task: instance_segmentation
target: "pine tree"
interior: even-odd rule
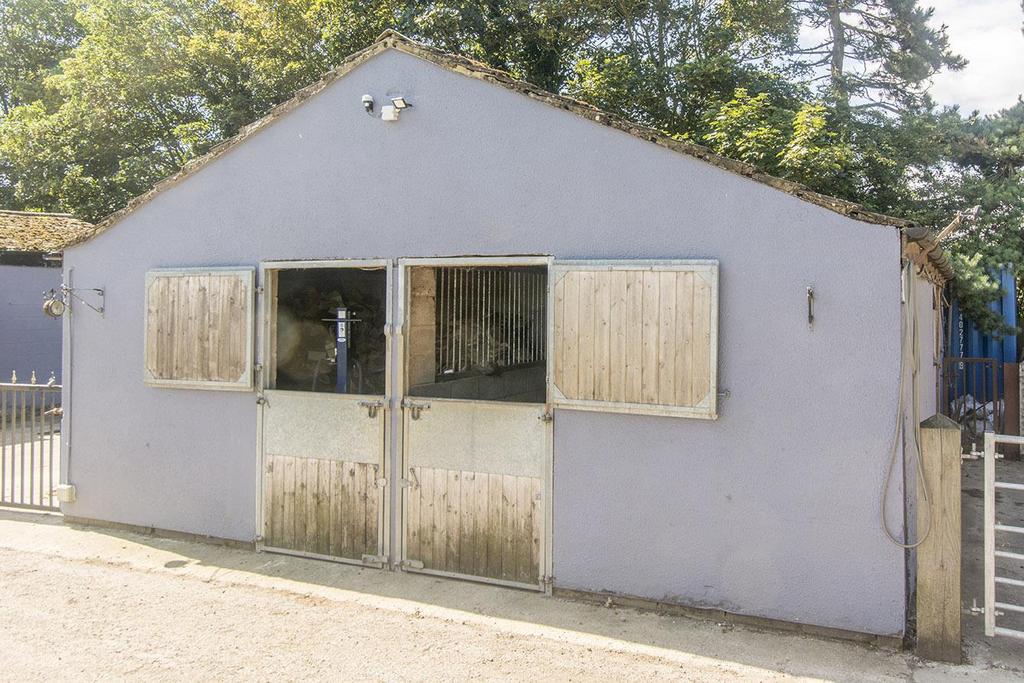
[[[959,70],[967,63],[950,49],[946,26],[931,27],[934,10],[920,6],[917,0],[793,0],[793,8],[809,29],[810,45],[794,51],[794,56],[808,71],[810,81],[841,111],[883,110],[895,114],[918,108],[927,102],[926,93],[930,78],[943,69]]]

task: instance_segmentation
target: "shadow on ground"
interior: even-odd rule
[[[163,538],[132,532],[64,522],[60,516],[0,510],[0,547],[101,564],[119,564],[146,571],[175,573],[207,581],[253,586],[337,600],[354,601],[377,608],[391,609],[455,620],[477,617],[508,631],[568,640],[582,636],[606,639],[600,646],[618,649],[624,648],[659,656],[681,653],[764,670],[763,674],[801,676],[835,680],[906,680],[910,668],[908,654],[863,645],[699,620],[682,616],[664,615],[613,606],[607,607],[545,596],[530,592],[322,561]]]
[[[758,678],[785,675],[837,680],[888,680],[964,678],[1003,680],[1008,671],[925,664],[904,653],[853,643],[677,616],[662,615],[613,606],[603,607],[512,589],[399,572],[390,572],[321,561],[67,523],[59,516],[0,510],[0,547],[90,563],[123,565],[143,571],[162,572],[229,584],[249,585],[451,620],[476,621],[514,633],[533,634],[565,641],[598,640],[601,647],[629,650],[662,657],[680,655],[742,665],[762,670]]]

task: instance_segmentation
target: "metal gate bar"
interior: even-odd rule
[[[996,481],[995,462],[998,457],[995,450],[996,443],[1007,444],[1024,445],[1024,437],[997,434],[992,432],[986,432],[984,436],[984,532],[985,600],[984,611],[986,636],[991,637],[999,635],[1024,639],[1024,631],[997,626],[996,617],[1004,613],[998,610],[1024,613],[1024,605],[996,601],[996,584],[1015,588],[1024,588],[1024,580],[1020,580],[996,575],[995,559],[1000,558],[1024,560],[1024,554],[1007,551],[996,550],[995,541],[996,531],[1024,535],[1024,527],[997,523],[995,512],[995,490],[1000,489],[1011,491],[1024,491],[1024,484]]]
[[[0,383],[0,505],[57,511],[60,507],[53,492],[59,480],[59,413],[61,386],[53,384],[49,385]]]
[[[546,273],[530,267],[443,267],[437,269],[436,338],[436,371],[440,379],[484,368],[505,368],[543,362],[545,358],[545,335]]]
[[[942,412],[962,426],[976,446],[978,437],[984,432],[991,431],[998,433],[1004,430],[1004,395],[1000,380],[1001,364],[991,358],[965,358],[953,357],[944,359],[942,378]],[[987,411],[991,404],[991,416]]]

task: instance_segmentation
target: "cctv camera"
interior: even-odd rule
[[[364,109],[367,114],[372,114],[374,107],[374,100],[372,96],[368,94],[364,94],[361,99]]]

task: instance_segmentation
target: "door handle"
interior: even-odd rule
[[[407,399],[402,402],[402,407],[409,410],[411,418],[414,420],[420,419],[422,411],[430,409],[430,403],[425,402],[420,403]]]
[[[360,401],[358,405],[367,409],[367,418],[373,419],[377,417],[379,411],[384,405],[382,401],[378,400],[376,401]]]

